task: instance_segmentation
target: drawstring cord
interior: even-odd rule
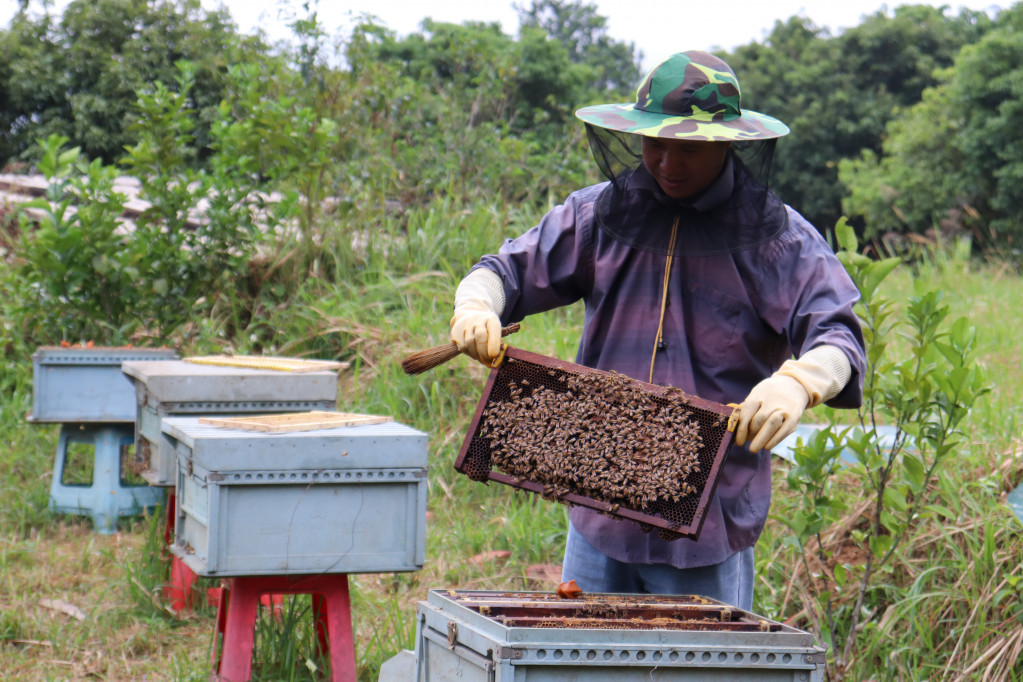
[[[669,278],[672,266],[679,221],[678,215],[676,216],[673,225],[669,243],[663,282],[661,304],[659,322],[655,340],[651,359],[648,383],[653,383],[654,366],[657,352],[663,341],[663,327],[667,301]]]

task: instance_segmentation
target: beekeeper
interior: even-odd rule
[[[703,595],[748,609],[752,608],[754,547],[768,516],[771,494],[770,450],[793,431],[805,409],[821,404],[851,408],[861,404],[864,363],[863,335],[853,308],[859,293],[827,243],[810,223],[767,189],[774,144],[790,130],[776,118],[741,108],[739,81],[725,61],[703,51],[676,53],[652,69],[639,86],[635,103],[606,104],[579,109],[593,155],[606,181],[574,192],[525,234],[504,243],[496,254],[483,256],[456,288],[450,338],[467,354],[488,364],[500,354],[502,325],[583,299],[585,316],[576,363],[683,390],[720,403],[743,402],[733,446],[723,466],[699,539],[665,540],[630,521],[616,520],[579,506],[571,508],[562,580],[574,579],[584,591]]]

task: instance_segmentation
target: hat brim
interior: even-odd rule
[[[692,116],[674,116],[643,111],[631,103],[592,105],[578,110],[575,114],[582,121],[603,128],[650,137],[704,141],[738,141],[771,139],[787,135],[790,129],[776,118],[745,109],[740,116],[729,120],[704,118],[698,113]]]

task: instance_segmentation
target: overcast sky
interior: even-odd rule
[[[898,5],[924,3],[882,2],[875,0],[747,0],[736,2],[668,2],[664,0],[590,0],[607,19],[609,34],[616,40],[634,43],[644,54],[643,68],[648,68],[674,52],[691,49],[731,49],[750,42],[763,40],[776,22],[798,14],[835,33],[858,24],[862,18],[883,9],[890,11]],[[474,20],[500,23],[504,32],[512,36],[517,33],[518,23],[512,0],[432,0],[426,1],[390,0],[308,0],[317,8],[319,21],[330,34],[347,33],[355,15],[366,13],[375,16],[386,26],[401,35],[416,31],[424,17],[452,23]],[[291,36],[287,26],[298,11],[301,17],[302,0],[201,0],[206,8],[226,7],[242,31],[249,32],[260,26],[274,40]],[[934,6],[949,5],[949,14],[956,14],[961,7],[993,11],[1000,7],[1010,7],[1012,2],[929,2]],[[19,5],[17,0],[0,0],[0,20],[6,26]],[[51,0],[52,6],[59,12],[70,0]],[[30,0],[33,11],[40,9],[45,0]]]

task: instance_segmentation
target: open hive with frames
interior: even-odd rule
[[[649,682],[653,680],[764,680],[796,682],[820,682],[824,679],[825,649],[816,645],[812,634],[717,601],[686,595],[662,595],[587,593],[575,598],[561,598],[553,593],[433,590],[417,606],[417,646],[408,667],[380,679],[389,682],[484,679],[496,682],[546,682],[574,680],[628,682]]]
[[[509,347],[502,362],[491,373],[454,467],[475,481],[495,481],[563,503],[591,508],[611,517],[631,520],[667,539],[697,537],[722,464],[733,438],[729,422],[735,408],[687,394],[677,388],[652,385],[615,373],[597,370]]]

